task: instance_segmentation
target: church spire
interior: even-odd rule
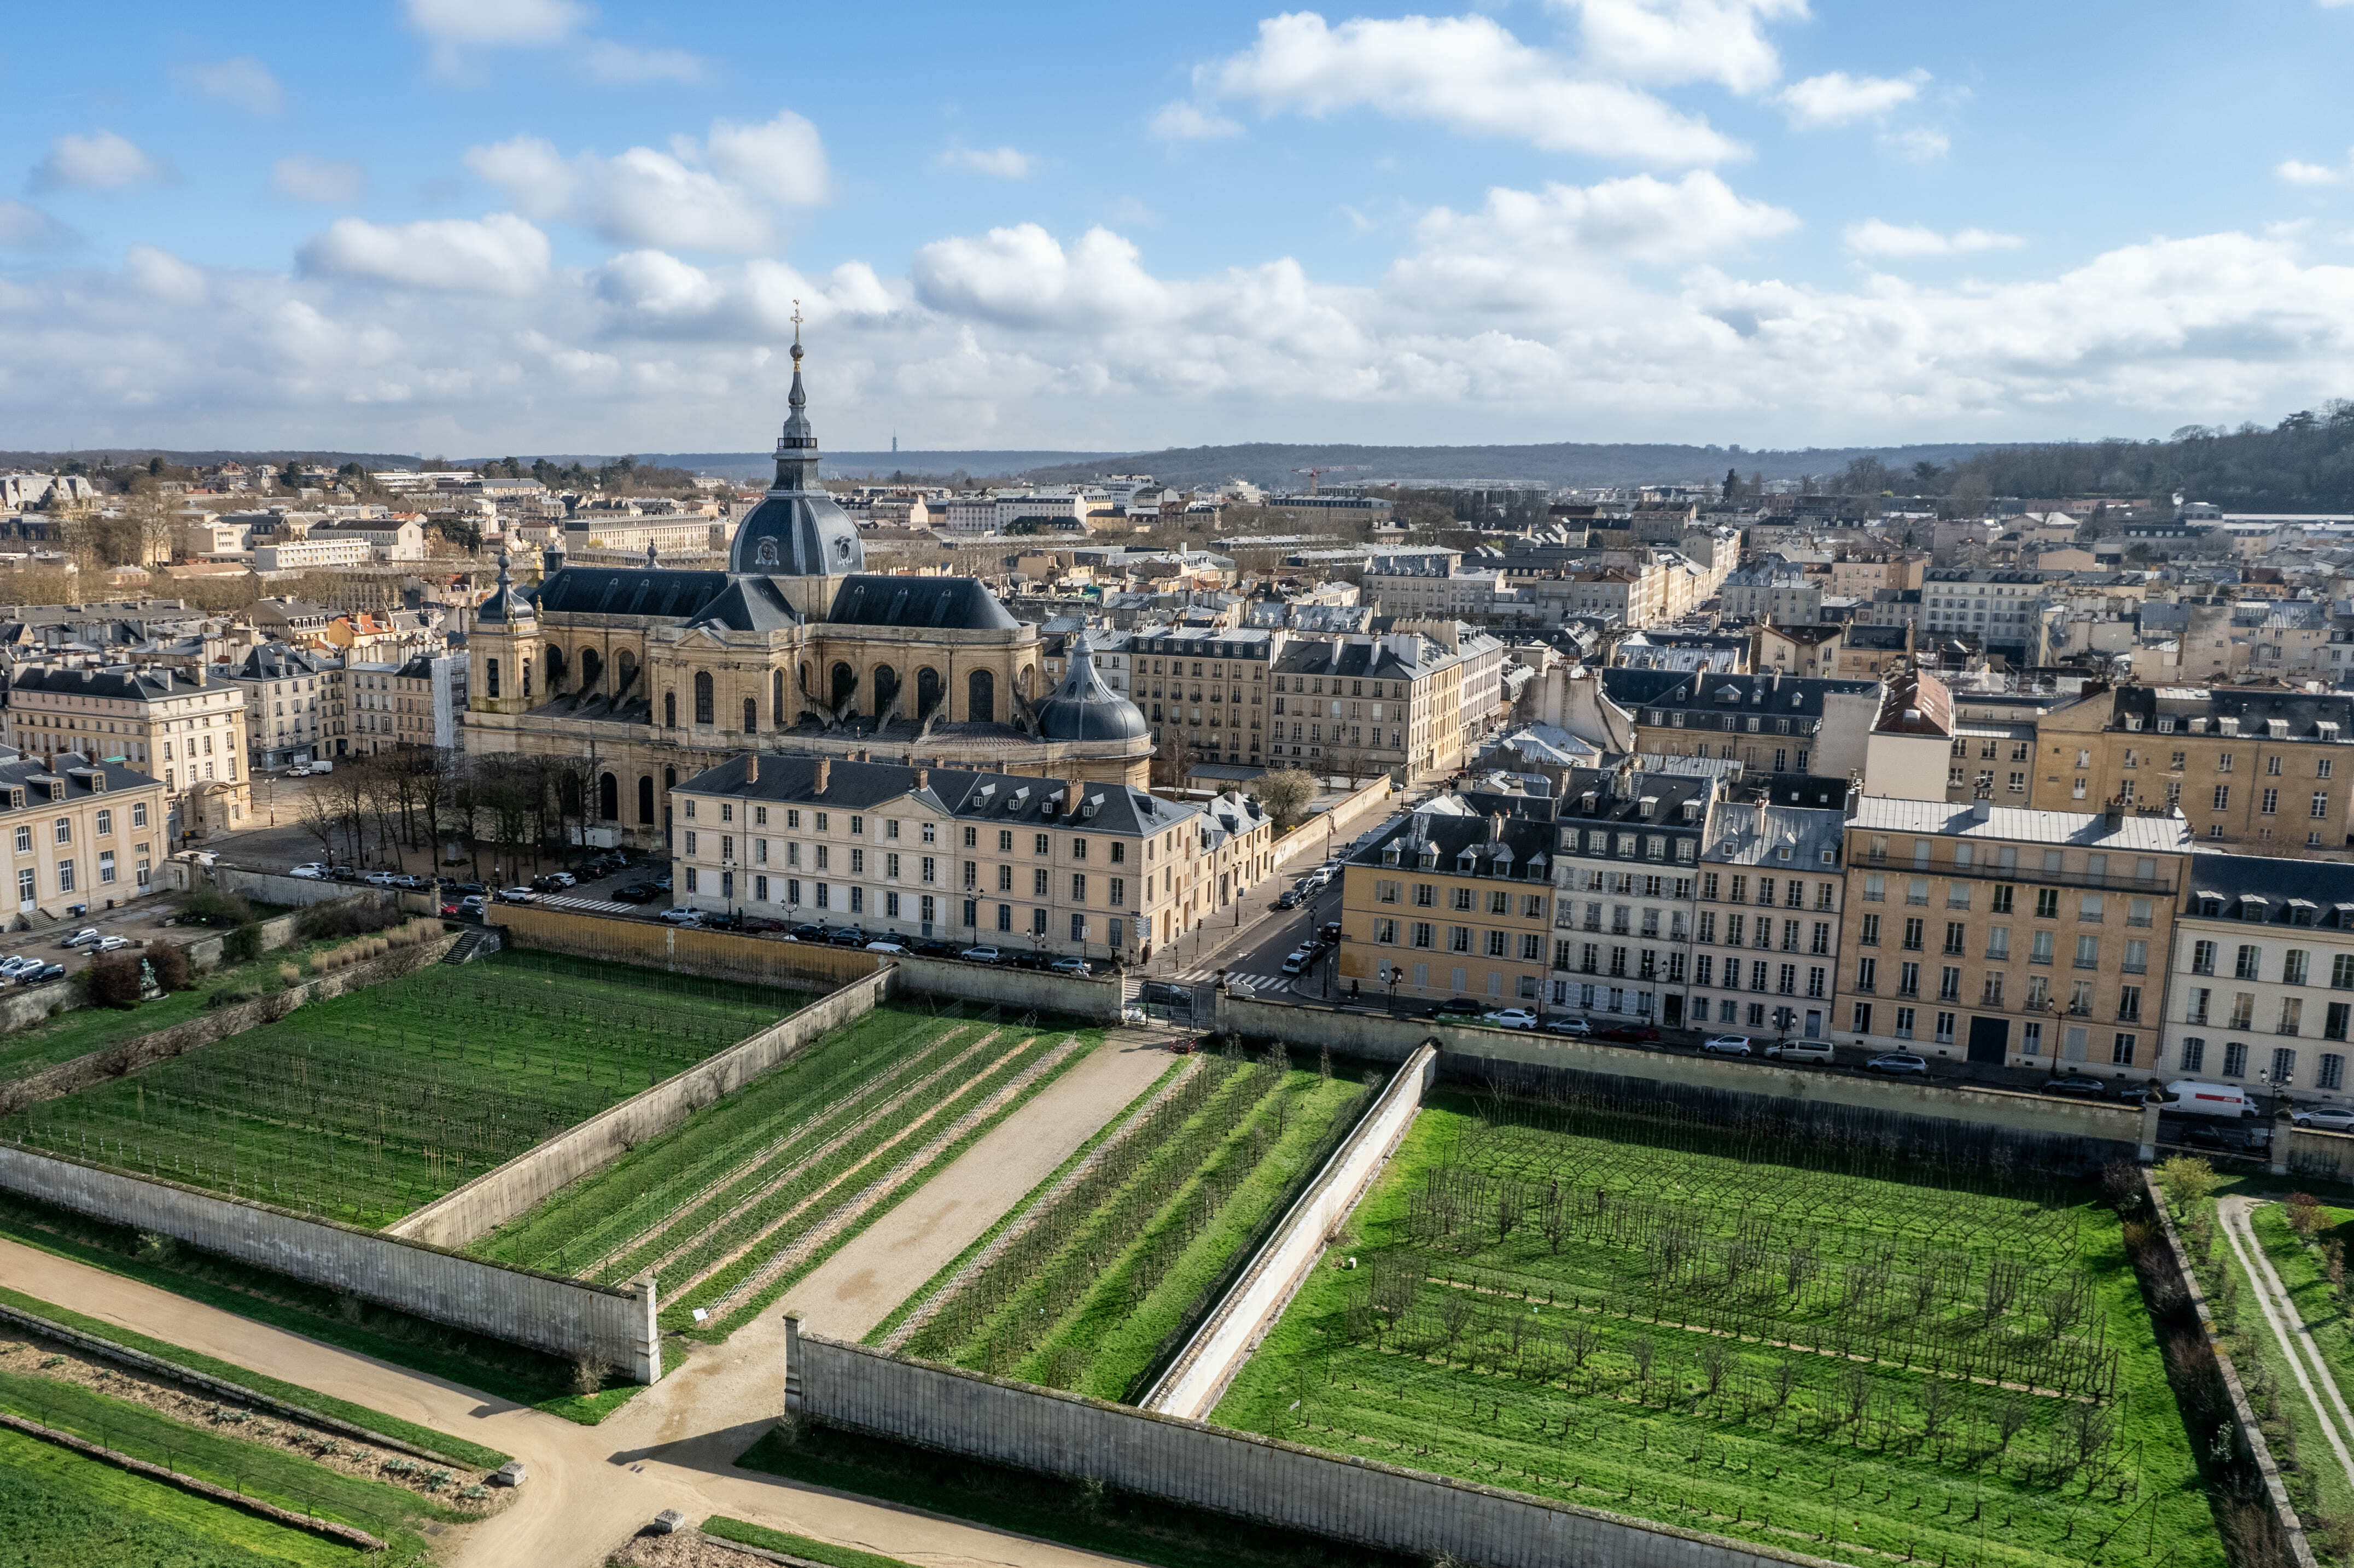
[[[791,319],[794,324],[794,340],[790,351],[793,366],[789,399],[789,412],[776,450],[777,477],[774,489],[788,492],[813,488],[817,482],[817,443],[806,410],[806,398],[801,366],[804,353],[800,335],[802,318],[797,299]]]

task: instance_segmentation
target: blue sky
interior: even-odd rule
[[[656,6],[564,0],[366,0],[350,5],[112,6],[16,16],[0,65],[11,111],[0,140],[0,445],[307,446],[461,452],[758,449],[773,438],[795,298],[807,319],[820,434],[831,447],[1137,447],[1251,440],[1465,442],[1649,439],[1766,445],[2162,434],[2182,424],[2266,420],[2354,389],[2354,121],[2337,79],[2354,53],[2354,3],[1890,5],[1824,0],[1529,0],[1450,10],[1095,5],[787,7],[691,0]]]

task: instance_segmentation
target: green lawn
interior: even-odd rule
[[[966,1283],[908,1342],[913,1354],[1117,1399],[1133,1399],[1211,1303],[1217,1289],[1363,1108],[1368,1087],[1305,1072],[1214,1059],[1110,1158],[1055,1202],[1022,1239]]]
[[[0,1563],[16,1568],[250,1568],[254,1564],[296,1564],[305,1568],[344,1568],[367,1561],[371,1554],[267,1520],[17,1433],[0,1428]]]
[[[1223,1425],[1851,1563],[1921,1560],[2028,1565],[2157,1561],[2220,1567],[2225,1558],[2115,1217],[2089,1189],[1956,1190],[1778,1163],[1809,1153],[1742,1142],[1638,1117],[1437,1095],[1352,1223],[1359,1236],[1327,1257],[1213,1415]]]
[[[198,1353],[1,1287],[0,1301],[60,1326],[148,1354],[184,1369],[207,1375],[437,1454],[461,1467],[487,1471],[502,1467],[512,1457],[500,1451],[270,1376],[258,1371]]]
[[[830,1543],[811,1538],[721,1516],[710,1516],[700,1526],[703,1534],[784,1553],[837,1568],[916,1568],[905,1561]]]
[[[286,1019],[8,1118],[5,1130],[30,1146],[366,1226],[386,1224],[560,1131],[774,1022],[806,997],[532,952],[513,952],[455,969],[441,966],[304,1007]]]

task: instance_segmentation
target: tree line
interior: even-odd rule
[[[413,747],[338,760],[334,771],[313,789],[302,809],[302,823],[332,863],[403,870],[414,868],[429,874],[442,863],[441,845],[456,846],[467,855],[474,880],[481,880],[485,847],[501,874],[512,877],[564,855],[567,845],[584,842],[594,807],[595,763],[586,757],[544,757],[503,753],[472,755],[449,748]]]

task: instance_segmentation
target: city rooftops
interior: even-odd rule
[[[1144,837],[1174,828],[1204,814],[1199,805],[1167,800],[1122,784],[1073,782],[1046,777],[1019,776],[771,753],[738,756],[678,784],[677,793],[855,812],[874,810],[911,797],[947,815],[965,820]]]

